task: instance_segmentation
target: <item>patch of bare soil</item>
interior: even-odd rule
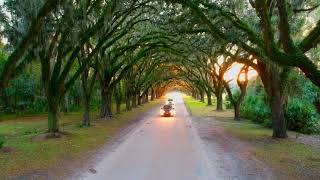
[[[47,114],[38,114],[34,115],[27,115],[14,117],[10,117],[6,119],[0,119],[0,122],[8,122],[12,123],[23,122],[31,122],[42,121],[47,119]]]
[[[288,132],[288,134],[289,138],[293,139],[303,144],[308,145],[320,147],[320,136],[312,135],[305,135],[300,133],[292,132]]]
[[[12,147],[3,147],[1,148],[0,149],[0,153],[12,153],[16,152],[16,149]]]
[[[70,136],[72,134],[65,132],[61,132],[57,133],[53,133],[55,134],[50,133],[46,133],[37,135],[32,138],[32,141],[43,141],[51,139],[58,139]]]
[[[280,179],[281,175],[274,169],[268,166],[261,161],[255,158],[250,152],[250,146],[240,140],[235,138],[231,136],[223,130],[223,128],[219,126],[220,122],[216,121],[211,117],[192,117],[193,123],[197,130],[200,137],[203,141],[205,145],[207,153],[213,167],[218,170],[219,174],[223,175],[224,179],[248,180],[267,179]]]

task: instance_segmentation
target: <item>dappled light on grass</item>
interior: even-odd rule
[[[187,106],[190,110],[192,115],[195,116],[213,117],[220,118],[219,121],[222,118],[225,118],[226,120],[233,119],[234,115],[233,110],[228,109],[223,111],[217,111],[216,112],[214,103],[212,106],[207,106],[206,103],[201,102],[198,100],[196,100],[189,96],[185,95],[184,98],[184,100]]]

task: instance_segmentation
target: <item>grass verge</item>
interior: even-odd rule
[[[226,120],[226,118],[231,119],[233,119],[233,111],[229,110],[219,111],[214,110],[216,105],[215,106],[215,101],[213,101],[213,105],[211,106],[207,106],[207,104],[198,100],[196,100],[190,96],[186,96],[185,94],[184,99],[185,103],[187,106],[190,112],[193,116],[212,117],[218,118],[218,119],[222,120]]]
[[[320,148],[318,145],[312,146],[303,144],[297,141],[293,138],[283,139],[280,140],[271,138],[272,130],[246,120],[238,122],[234,122],[232,111],[217,112],[213,110],[215,108],[206,106],[206,104],[192,98],[187,95],[184,99],[186,104],[192,115],[196,116],[213,117],[218,123],[220,127],[225,129],[225,131],[233,137],[239,139],[248,146],[250,146],[251,154],[271,167],[275,169],[286,179],[319,179],[320,175]]]
[[[0,122],[0,135],[5,137],[6,140],[5,147],[10,147],[15,149],[15,151],[10,153],[0,153],[0,179],[13,176],[17,176],[48,169],[58,166],[65,158],[75,159],[83,157],[88,152],[98,148],[107,143],[117,132],[128,124],[133,119],[137,117],[149,109],[158,105],[162,101],[161,99],[145,104],[131,111],[118,114],[109,120],[104,120],[94,121],[91,127],[83,128],[80,126],[82,113],[73,113],[63,116],[61,126],[62,131],[68,132],[69,136],[58,139],[51,139],[43,141],[33,141],[32,138],[36,135],[46,132],[47,124],[46,116],[42,115],[36,116],[29,116],[25,119],[21,117],[7,121]]]

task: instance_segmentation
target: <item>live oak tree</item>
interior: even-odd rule
[[[0,11],[0,35],[8,40],[6,47],[9,55],[0,73],[0,94],[5,106],[9,102],[4,93],[11,80],[28,69],[36,66],[41,68],[41,79],[39,91],[43,92],[48,106],[48,130],[52,136],[59,131],[59,124],[61,104],[67,101],[68,92],[77,87],[74,85],[81,81],[83,105],[84,110],[83,125],[90,126],[90,105],[94,92],[100,91],[101,105],[100,117],[104,118],[112,115],[112,97],[116,102],[118,112],[125,95],[126,110],[148,101],[149,94],[153,99],[162,95],[171,88],[178,87],[190,92],[194,97],[204,101],[204,95],[208,96],[208,105],[211,105],[211,95],[217,95],[217,109],[222,111],[222,92],[227,91],[235,110],[235,119],[240,119],[239,109],[246,92],[248,67],[253,68],[258,72],[264,86],[271,111],[273,126],[273,137],[286,138],[286,121],[284,117],[284,105],[286,101],[291,72],[302,73],[315,85],[320,86],[319,60],[320,24],[320,13],[318,0],[301,1],[297,0],[251,0],[247,1],[237,0],[216,1],[200,0],[110,0],[106,1],[94,0],[32,0],[28,1],[6,0]],[[224,75],[235,61],[244,64],[237,81],[240,91],[239,97],[232,90],[229,83],[224,79]],[[167,2],[179,3],[173,5]],[[236,48],[235,52],[231,47]]]
[[[249,5],[246,1],[227,1],[220,3],[213,1],[200,1],[187,0],[178,2],[190,8],[192,15],[201,21],[196,23],[199,26],[194,26],[193,31],[208,32],[212,37],[221,42],[233,43],[242,48],[249,54],[255,56],[258,61],[259,73],[268,94],[272,111],[273,127],[273,137],[286,138],[286,126],[283,114],[283,106],[285,97],[283,86],[286,80],[286,75],[290,67],[297,67],[315,84],[319,87],[319,71],[315,63],[308,58],[305,53],[309,50],[317,46],[319,37],[319,23],[299,42],[294,42],[294,36],[290,25],[293,24],[295,16],[301,17],[301,13],[295,13],[289,18],[288,12],[294,12],[294,9],[300,9],[306,4],[301,3],[294,4],[284,0],[270,1],[250,1]],[[305,3],[311,6],[313,2],[309,1]],[[305,20],[308,16],[303,16]],[[301,27],[301,31],[305,30]],[[278,23],[278,26],[273,25]]]
[[[42,76],[42,80],[46,90],[46,94],[49,106],[48,131],[53,134],[59,131],[59,107],[63,98],[66,93],[92,60],[95,55],[99,53],[101,48],[112,45],[118,39],[117,35],[113,36],[115,32],[122,23],[132,13],[136,11],[147,3],[147,1],[141,2],[133,1],[129,3],[116,1],[111,1],[107,3],[102,3],[98,1],[90,2],[81,1],[77,2],[61,2],[58,10],[48,14],[46,12],[46,23],[51,26],[41,27],[36,24],[42,22],[39,20],[35,25],[31,25],[31,29],[35,28],[39,35],[35,38],[36,42],[32,43],[34,47],[32,50],[35,54],[35,58],[41,62]],[[90,50],[90,54],[85,57],[79,57],[82,48],[88,41],[94,41]],[[76,63],[76,59],[82,58],[81,65]],[[71,71],[75,66],[77,70],[73,74]],[[8,62],[15,63],[9,57]]]
[[[35,9],[31,9],[30,7],[27,9],[29,12],[21,13],[21,10],[26,7],[24,3],[28,3],[26,1],[18,2],[13,0],[11,1],[6,1],[7,9],[10,12],[11,17],[8,17],[4,11],[6,8],[2,7],[0,12],[1,24],[4,24],[5,28],[9,30],[12,38],[16,38],[20,36],[21,40],[19,39],[14,39],[15,47],[13,51],[8,58],[6,62],[2,72],[0,72],[0,95],[3,96],[3,92],[4,88],[8,85],[8,81],[13,78],[16,67],[20,65],[19,64],[28,50],[33,44],[39,32],[46,22],[45,19],[50,13],[56,9],[59,4],[60,0],[47,0],[40,4],[39,1],[29,1],[29,4],[40,6]],[[19,31],[18,27],[14,27],[18,24],[22,24],[27,32]],[[17,19],[16,24],[10,24]],[[27,19],[27,17],[32,17],[31,19]],[[30,14],[30,9],[32,11]],[[60,1],[63,2],[63,0]]]
[[[100,116],[102,118],[108,117],[112,115],[111,106],[112,89],[121,81],[130,69],[134,68],[137,63],[147,56],[161,50],[161,48],[167,48],[166,43],[162,41],[160,37],[147,33],[147,34],[142,36],[142,37],[132,41],[133,42],[129,41],[129,44],[115,46],[107,51],[102,52],[100,56],[103,59],[100,61],[98,75],[100,82],[101,90],[102,104]],[[132,94],[132,98],[136,98],[136,94]],[[135,99],[133,105],[135,108]]]
[[[90,109],[92,93],[96,83],[98,67],[97,60],[97,58],[93,58],[95,59],[90,63],[88,63],[81,74],[81,79],[83,103],[84,109],[82,126],[90,126]],[[86,59],[86,54],[90,54],[89,51],[89,47],[85,45],[81,52],[81,54],[82,60],[81,58],[77,59],[79,60],[79,64],[86,63],[84,62],[80,61]]]
[[[246,94],[246,91],[249,79],[248,80],[248,76],[249,66],[245,65],[244,65],[241,70],[238,74],[237,79],[237,84],[240,90],[241,91],[237,94],[238,93],[232,93],[232,91],[230,87],[228,82],[225,81],[224,85],[225,85],[226,90],[230,99],[230,101],[234,108],[234,119],[238,121],[239,121],[241,117],[240,114],[240,106]]]

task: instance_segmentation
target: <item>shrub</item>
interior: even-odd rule
[[[2,136],[0,136],[0,148],[2,148],[5,143],[5,138]]]
[[[293,72],[290,76],[288,86],[290,86],[287,91],[288,99],[285,105],[284,110],[284,115],[287,122],[287,126],[289,130],[299,131],[300,132],[309,134],[314,133],[320,134],[320,116],[318,112],[314,102],[319,99],[320,93],[319,88],[316,87],[302,76]],[[253,80],[255,81],[250,82],[247,95],[241,106],[241,116],[248,119],[261,124],[267,127],[272,127],[271,116],[271,112],[267,102],[266,95],[262,87],[260,82],[257,80]]]
[[[245,118],[251,119],[252,121],[260,123],[261,123],[268,120],[266,119],[269,119],[270,115],[270,110],[268,106],[264,101],[264,97],[262,96],[256,96],[250,95],[246,97],[241,106],[241,116],[243,116]]]
[[[287,104],[285,108],[285,117],[287,121],[288,129],[298,131],[305,133],[316,133],[320,129],[316,126],[319,124],[320,120],[315,107],[312,102],[300,99],[301,98],[289,98]]]

